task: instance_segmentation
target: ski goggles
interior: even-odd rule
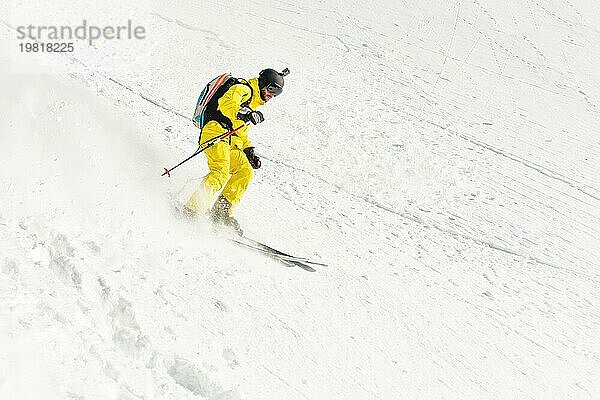
[[[276,83],[270,83],[269,85],[265,87],[266,90],[274,96],[277,96],[281,94],[283,87]]]

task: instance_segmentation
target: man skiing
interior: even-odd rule
[[[287,68],[281,73],[273,69],[266,69],[260,72],[259,76],[248,80],[229,77],[216,91],[207,104],[202,118],[200,143],[236,129],[234,134],[218,142],[205,151],[210,172],[203,178],[201,186],[195,191],[184,206],[186,213],[193,215],[207,212],[215,195],[222,190],[209,212],[212,223],[230,227],[240,235],[244,234],[238,222],[232,215],[232,210],[241,200],[253,176],[253,170],[261,167],[260,158],[255,154],[254,149],[248,137],[248,132],[251,124],[255,125],[264,121],[264,115],[256,109],[281,93],[284,85],[284,78],[290,72]]]

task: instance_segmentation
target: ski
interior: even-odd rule
[[[245,243],[242,241],[235,239],[229,239],[234,243],[244,247],[259,251],[265,253],[271,254],[279,258],[287,261],[310,262],[303,258],[290,255],[281,252],[270,250],[268,247],[258,246],[252,243]]]
[[[317,272],[312,266],[307,263],[312,263],[312,262],[303,258],[293,256],[279,251],[259,242],[249,239],[250,243],[246,243],[237,239],[230,239],[231,242],[247,249],[256,251],[280,262],[289,267],[299,267],[309,272]],[[243,239],[247,239],[244,236]],[[321,264],[319,263],[313,263],[316,264]]]
[[[256,240],[243,236],[228,237],[229,241],[237,245],[253,251],[258,252],[280,262],[288,267],[298,267],[310,272],[317,272],[313,266],[327,266],[326,264],[309,260],[309,259],[292,255],[281,251]],[[172,199],[172,203],[174,207],[174,213],[177,218],[190,222],[194,219],[186,215],[183,205],[179,202]]]
[[[323,263],[312,261],[303,257],[294,256],[276,249],[263,243],[245,236],[242,236],[242,238],[253,245],[261,248],[266,251],[274,253],[281,256],[289,258],[293,261],[298,261],[303,262],[309,264],[320,266],[326,266],[328,265]]]

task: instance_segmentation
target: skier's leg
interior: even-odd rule
[[[245,153],[241,150],[235,148],[231,150],[230,157],[230,169],[231,177],[223,189],[222,196],[231,203],[231,208],[235,207],[241,200],[253,176],[253,170],[249,163]]]
[[[216,144],[205,151],[210,172],[204,177],[201,185],[192,195],[187,202],[185,206],[186,210],[192,214],[199,213],[206,213],[212,204],[215,194],[221,190],[229,178],[230,162],[230,147],[228,143],[221,141]]]

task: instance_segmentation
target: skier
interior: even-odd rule
[[[253,170],[261,167],[261,160],[256,154],[248,136],[249,125],[244,126],[231,136],[218,142],[205,151],[210,172],[204,177],[200,186],[192,195],[184,206],[185,212],[191,216],[207,212],[216,193],[223,190],[210,209],[209,216],[214,225],[220,224],[231,228],[239,235],[244,234],[238,222],[232,215],[232,210],[241,200],[253,176]],[[248,122],[255,125],[264,121],[264,115],[256,109],[281,93],[284,85],[283,77],[289,73],[288,68],[280,73],[273,69],[264,69],[258,76],[249,80],[230,78],[219,87],[207,105],[201,129],[201,142],[205,141],[240,127]]]

